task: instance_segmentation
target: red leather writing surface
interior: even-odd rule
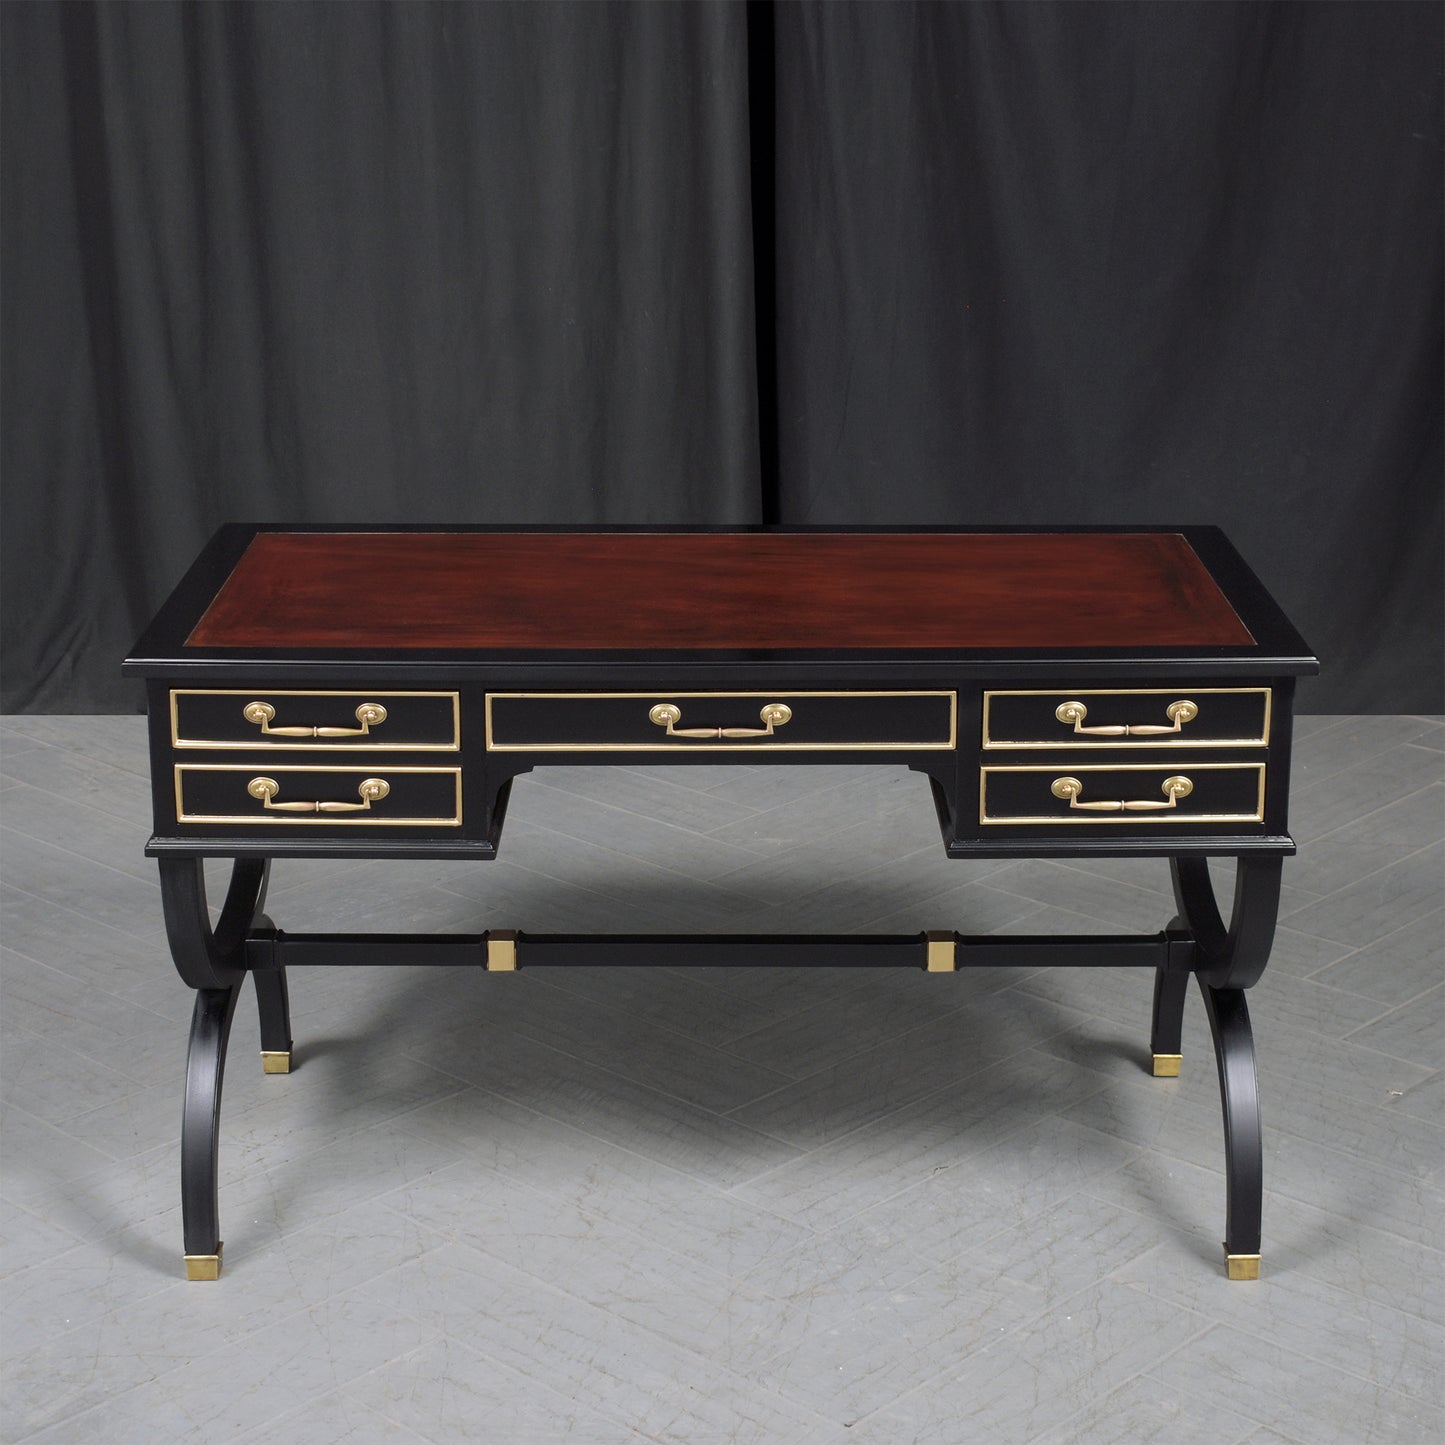
[[[332,533],[260,533],[251,544],[187,641],[197,647],[593,650],[695,650],[1097,648],[1251,645],[1253,639],[1184,537],[1167,533],[668,534],[646,533]]]

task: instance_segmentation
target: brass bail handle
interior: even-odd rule
[[[681,720],[681,710],[676,704],[660,703],[651,707],[648,716],[653,724],[665,728],[667,736],[683,739],[734,739],[763,738],[773,736],[776,728],[785,725],[792,717],[792,709],[784,703],[770,703],[763,706],[759,712],[760,719],[766,726],[762,729],[713,727],[695,728],[679,728],[675,725]]]
[[[328,801],[275,801],[280,789],[279,783],[271,777],[259,776],[251,779],[246,788],[249,795],[262,801],[265,808],[269,810],[302,813],[328,813],[370,810],[372,802],[384,799],[390,792],[389,782],[381,778],[366,778],[358,786],[357,791],[362,801],[356,803]]]
[[[1165,779],[1160,786],[1168,801],[1140,800],[1124,800],[1080,801],[1084,785],[1078,778],[1067,776],[1058,778],[1051,784],[1051,791],[1055,797],[1068,800],[1071,809],[1105,812],[1131,811],[1136,812],[1172,809],[1176,807],[1179,799],[1192,793],[1194,784],[1187,776],[1175,775]]]
[[[246,721],[259,725],[263,735],[270,736],[342,738],[367,735],[372,727],[386,721],[387,712],[384,706],[373,702],[364,702],[355,709],[355,716],[361,725],[358,729],[327,726],[305,726],[301,725],[274,727],[270,725],[276,714],[276,708],[268,702],[258,700],[248,703],[242,711]]]
[[[1059,705],[1055,712],[1056,720],[1073,725],[1073,733],[1098,736],[1147,736],[1179,733],[1185,723],[1192,721],[1198,714],[1198,704],[1186,699],[1173,702],[1165,709],[1165,714],[1170,720],[1170,725],[1153,724],[1099,725],[1084,726],[1083,721],[1087,714],[1087,708],[1082,701],[1070,700]]]

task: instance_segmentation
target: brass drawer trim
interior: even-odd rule
[[[240,699],[264,701],[271,698],[294,697],[341,697],[355,700],[358,704],[396,698],[428,698],[449,700],[451,704],[452,734],[451,742],[431,743],[380,740],[343,744],[347,752],[378,751],[407,752],[455,752],[460,750],[460,694],[454,691],[414,690],[358,691],[354,689],[216,689],[184,688],[170,690],[170,718],[171,746],[176,750],[199,749],[221,750],[282,749],[306,751],[339,746],[336,738],[285,739],[258,734],[253,738],[226,740],[184,738],[180,736],[179,698],[194,696],[231,696]]]
[[[984,750],[1013,750],[1135,748],[1242,748],[1266,746],[1270,735],[1272,716],[1272,687],[1210,688],[1181,683],[1172,688],[1088,688],[1070,691],[1058,689],[988,689],[983,693],[982,746]],[[1025,741],[994,738],[991,734],[991,703],[995,697],[1056,697],[1060,703],[1104,696],[1136,696],[1141,698],[1192,699],[1210,695],[1241,696],[1262,694],[1264,703],[1261,736],[1227,739],[1210,739],[1191,736],[1186,727],[1179,732],[1151,737],[1090,738],[1078,735],[1061,723],[1057,740]],[[1142,722],[1157,722],[1153,715],[1136,720]]]
[[[1167,763],[1129,764],[1082,764],[987,766],[980,768],[979,825],[1079,825],[1094,826],[1114,824],[1137,825],[1159,824],[1177,826],[1223,823],[1262,823],[1264,819],[1266,768],[1265,763],[1187,763],[1171,760]],[[1192,777],[1200,773],[1224,770],[1239,772],[1255,771],[1257,775],[1256,805],[1253,813],[1188,813],[1171,809],[1154,812],[1108,812],[1062,815],[1032,814],[1017,816],[987,816],[987,786],[990,775],[1028,773],[1063,775],[1081,773],[1147,772],[1157,774],[1161,783],[1168,774],[1177,773]]]
[[[948,741],[926,742],[911,741],[801,742],[778,741],[734,742],[689,741],[686,753],[730,751],[750,752],[795,751],[952,751],[957,747],[957,692],[947,689],[917,690],[858,690],[790,690],[769,692],[718,690],[709,691],[583,692],[527,692],[487,693],[485,699],[485,748],[492,752],[662,752],[670,749],[665,741],[632,742],[562,743],[498,743],[493,738],[493,700],[636,700],[640,703],[657,703],[680,699],[756,699],[760,705],[802,698],[943,698],[948,700]]]
[[[369,810],[360,815],[342,816],[332,813],[320,814],[278,815],[275,811],[252,814],[193,814],[184,812],[183,783],[185,773],[211,774],[220,772],[257,773],[256,763],[231,764],[174,764],[174,785],[176,820],[177,824],[227,824],[278,826],[367,826],[371,827],[460,826],[462,821],[461,768],[408,766],[376,769],[388,776],[419,774],[450,776],[454,781],[454,814],[450,817],[387,817]],[[327,765],[268,765],[268,771],[276,773],[349,773],[360,782],[374,769],[368,768]]]

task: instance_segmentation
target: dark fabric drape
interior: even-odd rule
[[[554,522],[1219,522],[1267,580],[1326,662],[1301,702],[1318,710],[1438,711],[1441,702],[1441,8],[1434,4],[1315,4],[49,3],[0,5],[3,195],[0,474],[4,487],[4,710],[134,709],[116,661],[205,537],[223,520]]]

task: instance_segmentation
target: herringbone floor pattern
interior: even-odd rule
[[[189,993],[174,976],[164,942],[154,868],[142,855],[149,810],[142,719],[24,717],[0,725],[3,844],[3,1439],[12,1442],[402,1442],[903,1445],[907,1442],[1420,1442],[1442,1435],[1445,978],[1441,723],[1416,717],[1302,719],[1296,757],[1296,837],[1274,961],[1252,997],[1267,1128],[1264,1278],[1252,1286],[1222,1279],[1223,1175],[1217,1088],[1201,1008],[1191,999],[1181,1079],[1146,1075],[1150,978],[1121,970],[926,974],[859,970],[292,971],[296,1072],[262,1076],[249,996],[235,1022],[223,1120],[224,1277],[212,1286],[181,1281],[177,1149]],[[539,772],[519,781],[497,864],[278,864],[268,909],[282,928],[651,931],[1153,931],[1172,913],[1162,864],[949,863],[921,776],[889,770],[701,768]]]

